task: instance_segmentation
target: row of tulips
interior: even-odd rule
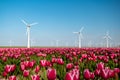
[[[62,80],[99,80],[105,79],[103,80],[115,80],[116,76],[116,75],[120,73],[119,59],[120,53],[120,48],[77,48],[0,48],[0,79],[19,80]]]

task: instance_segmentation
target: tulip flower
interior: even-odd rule
[[[8,58],[4,57],[1,59],[5,62],[8,60],[6,59]]]
[[[98,69],[96,69],[94,73],[96,76],[100,75],[100,70]]]
[[[69,69],[73,68],[73,63],[68,63],[66,66],[67,69]]]
[[[13,72],[16,68],[16,66],[14,65],[6,65],[5,68],[5,72],[10,73],[8,72]]]
[[[90,69],[85,69],[84,72],[84,78],[86,79],[90,79],[91,78],[91,74],[89,70]]]
[[[87,58],[87,54],[82,54],[82,58]]]
[[[114,70],[109,70],[108,74],[109,78],[111,78],[115,76]]]
[[[54,63],[58,62],[57,61],[57,59],[53,57],[51,62]]]
[[[65,80],[81,80],[79,78],[80,74],[79,73],[79,69],[75,69],[71,70],[71,71],[66,73],[65,78]]]
[[[40,80],[40,76],[38,75],[32,75],[31,78],[33,80]]]
[[[20,68],[23,72],[25,69],[25,65],[24,64],[20,64]]]
[[[4,77],[6,77],[8,73],[4,71],[2,75]]]
[[[24,70],[23,72],[23,76],[26,77],[30,76],[29,75],[29,70]]]
[[[114,72],[116,73],[120,73],[120,69],[118,68],[114,68]]]
[[[73,80],[73,75],[70,74],[72,73],[66,73],[65,80]]]
[[[56,78],[56,69],[48,68],[47,72],[47,76],[48,80],[55,80]]]
[[[17,76],[12,75],[14,76],[10,76],[9,79],[10,80],[17,80],[16,77]]]
[[[90,78],[93,79],[95,78],[95,76],[93,72],[90,73]]]
[[[40,69],[39,65],[37,65],[35,69],[35,73],[38,73]]]
[[[106,66],[105,69],[101,69],[101,73],[100,74],[102,78],[107,80],[109,77],[109,73],[108,75],[109,71],[109,70]]]
[[[44,67],[46,66],[47,62],[47,60],[40,60],[40,65]]]
[[[32,68],[34,66],[35,62],[36,61],[30,61],[29,63],[29,67]]]
[[[104,63],[101,62],[97,64],[97,69],[102,70],[100,69],[104,69]]]
[[[62,58],[58,58],[57,61],[58,64],[63,65],[64,63],[63,59]]]

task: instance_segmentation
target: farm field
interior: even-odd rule
[[[116,80],[116,75],[120,73],[120,65],[118,65],[120,58],[120,48],[0,48],[0,80]]]

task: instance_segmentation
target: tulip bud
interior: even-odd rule
[[[33,80],[40,80],[40,76],[38,75],[32,75],[31,78]]]
[[[104,63],[101,62],[97,64],[97,69],[102,70],[100,69],[104,69]]]
[[[40,60],[40,65],[44,67],[46,66],[47,60]]]
[[[91,74],[89,70],[90,69],[85,69],[84,72],[84,78],[86,79],[90,79],[91,75]]]
[[[23,72],[23,76],[26,77],[30,76],[29,75],[29,70],[24,70]]]
[[[73,68],[73,63],[68,63],[66,66],[67,69],[69,69]]]
[[[10,75],[9,80],[16,80],[16,76],[11,76]]]
[[[40,69],[39,65],[37,65],[35,69],[35,73],[38,73]]]
[[[6,77],[8,73],[4,71],[2,75],[4,76],[2,77]]]
[[[94,73],[91,72],[90,76],[91,74],[90,78],[93,79],[94,79],[95,76]]]
[[[56,78],[56,69],[48,68],[47,72],[47,76],[48,80],[55,80]]]

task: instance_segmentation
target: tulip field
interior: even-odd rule
[[[0,80],[116,80],[116,75],[120,73],[120,65],[118,65],[120,56],[120,48],[0,48]]]

